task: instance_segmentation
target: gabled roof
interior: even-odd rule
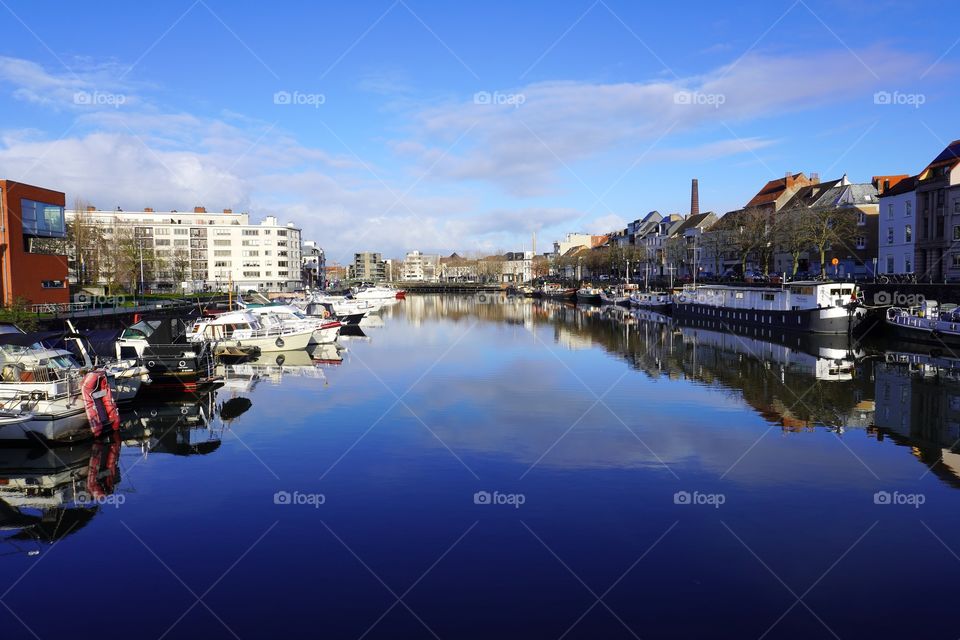
[[[676,228],[672,229],[672,234],[677,235],[685,233],[687,230],[699,227],[708,222],[710,222],[711,218],[717,218],[711,211],[699,214],[691,215],[681,222]]]
[[[930,173],[932,170],[944,167],[950,169],[954,168],[960,161],[960,140],[955,140],[948,145],[918,176],[918,180],[925,180],[931,177]]]
[[[767,182],[761,190],[747,203],[746,208],[753,207],[774,203],[787,189],[792,187],[797,182],[807,183],[807,177],[801,172]]]
[[[882,194],[880,198],[895,196],[915,191],[917,183],[917,176],[909,177],[898,182],[893,186]]]
[[[583,245],[579,245],[570,248],[564,253],[562,257],[571,257],[583,252],[588,252],[591,250]]]
[[[818,198],[814,202],[810,207],[817,208],[825,208],[841,206],[851,206],[865,204],[878,204],[879,198],[876,187],[869,183],[855,183],[835,186],[827,190]]]
[[[822,196],[824,192],[840,184],[844,178],[839,179],[808,185],[801,187],[791,199],[784,205],[783,209],[809,208],[816,200]]]

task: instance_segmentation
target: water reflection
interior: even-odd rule
[[[0,450],[0,539],[3,543],[3,553],[23,553],[33,555],[39,552],[41,543],[53,543],[82,529],[100,510],[105,499],[112,495],[120,481],[119,459],[121,444],[119,436],[115,434],[109,439],[53,449],[38,449],[34,447],[5,447]]]
[[[870,438],[889,439],[910,448],[915,456],[941,477],[960,487],[960,455],[955,453],[960,435],[960,362],[937,354],[894,352],[878,357],[844,336],[796,334],[761,328],[730,332],[726,326],[705,321],[682,322],[653,312],[506,297],[479,305],[470,297],[413,297],[403,310],[417,324],[442,317],[457,322],[471,321],[522,326],[532,333],[551,328],[554,348],[573,351],[601,349],[652,379],[684,381],[708,388],[726,390],[785,435],[828,431],[841,435],[852,430]],[[654,463],[643,451],[636,455],[612,451],[596,440],[590,446],[554,461],[569,466]],[[532,430],[512,434],[515,450],[528,451],[519,457],[528,459],[547,442]],[[452,432],[443,436],[460,445],[480,451],[494,447]],[[654,448],[666,462],[683,457],[685,449]],[[531,380],[528,384],[543,395],[549,393],[550,383]],[[509,423],[507,414],[494,407],[499,418]],[[501,401],[509,396],[501,391]]]

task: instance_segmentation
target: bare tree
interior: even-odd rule
[[[746,273],[747,264],[751,257],[757,260],[758,266],[766,272],[769,267],[769,258],[772,254],[772,232],[770,218],[768,213],[759,209],[751,208],[737,212],[737,218],[734,229],[728,235],[731,247],[735,250],[740,259],[742,275]]]
[[[776,244],[779,249],[789,254],[792,260],[792,266],[791,275],[795,276],[799,269],[800,256],[811,248],[813,244],[810,232],[810,226],[806,219],[810,212],[804,209],[793,209],[778,214],[775,219],[773,232]]]
[[[856,211],[852,209],[827,208],[810,210],[804,218],[806,231],[809,235],[811,245],[817,250],[820,262],[821,278],[826,279],[826,252],[832,248],[835,244],[846,247],[852,243],[857,231],[857,218]]]
[[[67,225],[67,250],[75,282],[80,288],[99,281],[101,273],[101,256],[105,255],[104,236],[101,226],[88,215],[86,202],[78,197],[74,202],[74,217]]]

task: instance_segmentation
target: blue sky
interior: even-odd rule
[[[410,249],[447,253],[526,249],[535,230],[542,250],[567,231],[609,231],[652,210],[687,212],[690,178],[699,177],[702,209],[723,212],[743,205],[764,182],[795,170],[864,181],[879,173],[916,173],[958,134],[960,6],[940,2],[934,11],[901,1],[692,2],[651,5],[620,1],[447,3],[413,0],[355,3],[185,1],[156,4],[107,2],[92,5],[10,2],[0,8],[6,32],[0,43],[0,175],[60,190],[104,208],[230,208],[295,222],[341,261],[357,250],[378,250],[395,257]],[[876,92],[887,92],[893,104],[876,104]]]

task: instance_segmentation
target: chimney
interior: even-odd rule
[[[820,176],[819,172],[812,172],[810,175],[810,182],[813,184],[819,184],[820,182]]]
[[[691,196],[690,215],[699,215],[699,205],[698,182],[698,178],[693,178],[691,185]]]
[[[195,206],[193,212],[196,213],[206,213],[206,209],[204,207],[200,206]]]
[[[92,212],[96,211],[96,207],[92,205],[88,205],[86,208],[87,213],[88,212]]]
[[[143,211],[145,212],[152,213],[154,212],[153,208],[147,207],[145,207]]]
[[[223,209],[223,213],[226,214],[232,214],[232,209]]]

